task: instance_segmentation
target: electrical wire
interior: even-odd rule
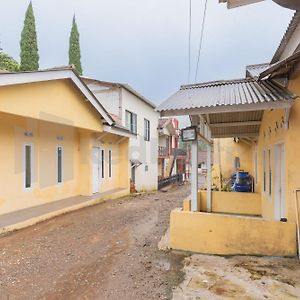
[[[189,3],[189,36],[188,53],[188,83],[190,83],[191,67],[191,40],[192,24],[192,0],[190,0]]]
[[[203,16],[202,21],[202,25],[200,37],[198,52],[197,62],[195,76],[195,80],[194,82],[196,83],[198,75],[199,64],[201,55],[202,48],[203,42],[204,31],[206,22],[206,18],[207,8],[208,0],[205,0],[205,4]]]

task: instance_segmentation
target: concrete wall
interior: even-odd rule
[[[247,255],[290,256],[295,256],[297,252],[296,249],[296,228],[294,223],[285,223],[273,221],[267,221],[259,218],[245,217],[236,217],[217,214],[188,212],[177,209],[171,212],[170,221],[170,248],[209,254],[228,255],[242,254]]]
[[[261,216],[262,212],[261,201],[261,195],[256,193],[238,193],[222,192],[212,191],[212,213],[222,213],[244,215],[248,215]],[[207,212],[207,191],[198,191],[198,201],[201,212]],[[191,201],[189,197],[183,201],[183,211],[191,211]]]
[[[295,189],[300,187],[300,175],[299,171],[300,167],[300,144],[299,140],[300,124],[300,103],[298,98],[290,111],[289,126],[287,130],[283,123],[285,112],[284,110],[276,110],[264,112],[257,149],[258,153],[258,180],[257,191],[262,193],[262,202],[263,216],[268,219],[275,219],[275,162],[275,146],[278,144],[284,144],[285,150],[285,216],[289,221],[294,222],[296,218],[295,199]],[[271,168],[273,176],[272,185],[272,193],[270,197],[268,193],[264,193],[262,184],[263,182],[263,150],[271,150]],[[295,79],[289,81],[289,89],[296,94],[300,95],[300,77],[298,73]],[[298,206],[300,209],[300,195],[298,195]]]
[[[0,87],[0,134],[2,142],[0,144],[0,164],[1,168],[0,177],[1,186],[0,193],[0,215],[5,213],[77,195],[92,195],[92,148],[95,143],[95,134],[102,134],[102,125],[101,116],[83,99],[74,86],[65,80],[57,81],[5,87]],[[129,190],[129,168],[128,139],[112,134],[104,134],[101,146],[105,151],[106,174],[99,191],[104,192],[116,188],[124,188]],[[32,188],[25,189],[25,143],[33,146],[32,160],[33,164]],[[63,146],[63,183],[57,183],[57,146]],[[112,160],[113,164],[112,177],[108,179],[108,161],[107,157],[108,149],[112,149]]]
[[[57,80],[53,81],[49,81],[36,83],[0,87],[0,112],[4,112],[31,118],[81,128],[98,131],[102,131],[102,122],[100,116],[88,101],[86,101],[82,95],[69,80]]]
[[[236,171],[235,166],[235,158],[238,157],[240,158],[240,169],[248,172],[253,175],[253,156],[252,147],[242,141],[238,142],[234,142],[234,138],[227,138],[223,139],[214,139],[214,162],[212,175],[213,179],[213,183],[219,188],[221,187],[220,180],[221,176],[225,181]]]
[[[125,114],[126,110],[137,114],[137,139],[130,139],[130,143],[129,147],[130,151],[130,159],[139,160],[142,164],[136,168],[136,176],[135,174],[136,181],[135,186],[137,191],[157,190],[158,181],[158,130],[157,132],[159,114],[150,106],[134,95],[123,88],[122,91],[122,123],[125,127]],[[144,141],[144,118],[150,121],[150,141]]]

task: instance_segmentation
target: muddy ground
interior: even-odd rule
[[[295,258],[262,257],[244,256],[234,256],[224,257],[195,254],[186,258],[184,270],[185,274],[185,279],[174,291],[173,300],[220,300],[224,299],[259,300],[264,300],[268,299],[277,300],[291,300],[300,299],[300,261]]]
[[[295,259],[241,256],[225,257],[183,253],[174,251],[159,251],[157,247],[160,239],[165,246],[166,239],[161,239],[168,227],[170,210],[182,206],[182,199],[189,194],[189,186],[173,186],[169,191],[152,193],[110,201],[58,217],[23,230],[0,237],[0,300],[26,299],[101,299],[143,300],[160,299],[189,300],[237,299],[242,300],[274,299],[279,300],[300,299],[300,261]]]
[[[0,299],[116,299],[171,299],[173,287],[183,280],[182,263],[184,258],[183,254],[179,254],[159,251],[157,245],[168,226],[170,210],[181,205],[183,198],[189,194],[189,186],[172,187],[168,192],[151,193],[107,202],[58,217],[0,238]]]

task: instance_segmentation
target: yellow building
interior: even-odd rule
[[[299,250],[299,230],[300,208],[300,154],[300,104],[297,95],[300,95],[300,74],[298,66],[300,61],[300,12],[296,12],[282,41],[270,63],[266,64],[247,66],[246,78],[236,80],[220,81],[184,86],[159,107],[162,116],[181,115],[190,115],[192,124],[198,128],[198,137],[192,144],[192,193],[190,198],[184,200],[183,208],[175,210],[171,213],[170,230],[170,243],[172,248],[214,254],[242,254],[288,256],[295,256]],[[207,191],[198,192],[196,165],[198,138],[206,143],[209,149],[214,142],[214,172],[208,171],[208,182]],[[255,193],[211,192],[211,181],[220,187],[238,168],[253,174],[255,186]]]
[[[1,186],[0,191],[0,215],[44,204],[63,199],[82,195],[100,199],[104,193],[109,196],[114,194],[125,195],[129,193],[129,169],[128,142],[130,134],[126,129],[116,125],[100,103],[76,74],[69,68],[45,71],[17,73],[0,73],[0,164],[1,168],[0,177]]]

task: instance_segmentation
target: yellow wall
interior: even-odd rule
[[[243,214],[248,215],[261,215],[262,210],[261,209],[261,195],[256,193],[241,193],[233,192],[235,193],[227,192],[221,192],[213,191],[212,194],[212,212],[221,213]],[[207,211],[207,191],[202,191],[198,193],[198,197],[200,197],[200,210],[203,212]]]
[[[295,240],[296,229],[294,223],[285,223],[273,221],[266,221],[259,218],[226,216],[221,214],[217,214],[194,212],[188,212],[178,209],[171,211],[170,224],[170,248],[209,254],[228,255],[240,254],[247,255],[290,256],[296,256],[296,238]]]
[[[253,161],[252,147],[245,143],[240,141],[239,143],[234,142],[233,138],[227,138],[223,139],[214,139],[214,158],[213,179],[213,183],[220,189],[220,174],[222,174],[223,182],[226,182],[235,171],[235,157],[240,157],[240,169],[250,173],[252,173],[253,169],[252,163]]]
[[[219,213],[237,214],[244,215],[253,215],[258,216],[262,214],[261,201],[261,195],[257,193],[236,193],[224,192],[212,191],[212,212]],[[201,212],[207,212],[207,191],[198,191],[198,201]],[[186,198],[183,202],[183,211],[191,211],[191,202],[190,198]]]
[[[286,172],[285,176],[285,215],[289,221],[295,221],[296,212],[295,205],[295,195],[294,190],[300,187],[300,154],[300,140],[299,136],[300,128],[300,103],[298,98],[290,111],[289,128],[285,130],[283,122],[285,113],[285,110],[275,110],[265,112],[263,117],[258,144],[258,180],[257,191],[262,192],[262,204],[263,216],[268,219],[274,219],[275,215],[275,202],[274,191],[276,174],[275,173],[275,145],[283,143],[285,147],[285,168]],[[272,195],[270,196],[266,193],[263,192],[263,150],[271,149],[271,167],[273,180],[272,181]],[[290,80],[288,88],[296,94],[300,95],[300,76],[293,80]],[[298,206],[300,209],[300,200],[298,200]],[[300,198],[299,193],[297,198]]]
[[[61,125],[0,113],[0,134],[2,141],[0,144],[0,163],[1,167],[0,178],[0,182],[2,182],[0,194],[0,213],[4,213],[31,206],[41,204],[41,199],[45,202],[51,201],[80,194],[79,193],[78,183],[79,179],[79,174],[77,166],[79,163],[79,137],[77,129]],[[25,190],[24,179],[24,144],[33,144],[33,186],[32,190]],[[61,185],[57,184],[56,157],[56,146],[63,146],[64,156],[64,184]],[[25,132],[32,132],[32,137],[25,136]],[[63,136],[63,140],[57,140],[58,135]]]
[[[129,170],[128,139],[114,134],[103,133],[101,116],[85,101],[74,86],[66,80],[55,81],[5,87],[0,87],[0,135],[1,139],[0,148],[0,164],[1,168],[0,177],[1,186],[0,193],[0,215],[6,213],[61,199],[79,195],[92,195],[92,148],[98,144],[105,152],[105,177],[100,183],[100,192],[106,192],[113,189],[120,188],[127,189],[129,194]],[[33,185],[31,189],[25,189],[25,167],[24,150],[25,144],[31,144],[33,148]],[[57,146],[63,146],[63,183],[57,184]],[[108,178],[108,149],[112,149],[112,178]],[[102,135],[101,142],[95,140],[96,135]]]
[[[41,120],[77,127],[98,131],[102,131],[102,122],[99,115],[88,101],[85,100],[83,96],[73,84],[71,80],[63,80],[47,81],[35,83],[0,87],[0,111]]]
[[[112,189],[121,188],[129,188],[130,183],[129,168],[129,154],[128,150],[129,144],[129,139],[118,136],[111,134],[105,134],[104,136],[99,138],[95,137],[93,138],[92,145],[94,147],[98,147],[102,150],[104,150],[105,159],[104,162],[104,168],[105,178],[101,180],[100,185],[100,191],[105,192]],[[112,175],[110,179],[109,175],[109,160],[108,155],[110,149],[112,152]]]

